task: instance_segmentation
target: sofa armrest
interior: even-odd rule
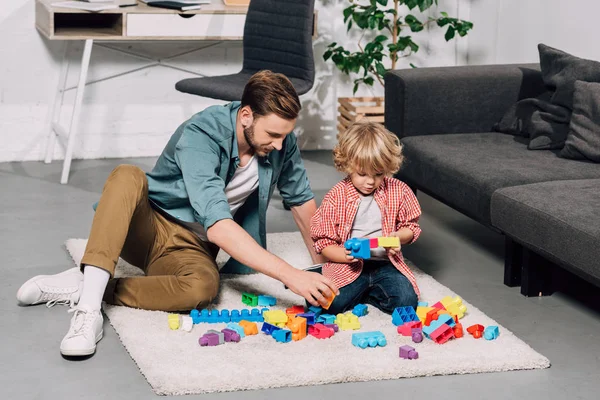
[[[537,96],[546,91],[539,69],[539,64],[512,64],[506,65],[461,66],[455,67],[416,68],[389,71],[385,76],[385,121],[386,127],[400,137],[447,133],[474,133],[489,132],[511,106],[520,99]]]

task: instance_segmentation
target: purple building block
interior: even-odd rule
[[[201,337],[199,338],[199,342],[200,346],[215,346],[219,345],[219,335],[212,333],[206,333]]]
[[[324,324],[325,326],[333,329],[335,331],[333,332],[338,332],[339,328],[340,327],[336,324]]]
[[[413,347],[406,345],[399,347],[399,356],[400,358],[409,359],[417,359],[418,357],[418,353]]]
[[[225,342],[240,342],[241,338],[239,334],[234,330],[225,328],[221,332],[224,334],[224,338]]]
[[[422,329],[420,328],[414,328],[411,330],[412,334],[412,338],[413,342],[417,343],[421,343],[423,340],[423,336]]]

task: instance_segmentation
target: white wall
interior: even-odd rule
[[[152,156],[158,155],[171,134],[179,124],[194,113],[217,102],[177,92],[174,88],[176,81],[192,76],[187,73],[159,66],[124,75],[115,79],[92,84],[86,88],[74,158],[94,158]],[[0,0],[0,133],[2,138],[0,161],[43,160],[46,136],[44,130],[46,118],[58,80],[63,42],[45,40],[34,28],[34,0]],[[303,109],[298,125],[299,143],[303,149],[331,149],[335,142],[337,97],[353,95],[351,79],[336,70],[333,65],[322,61],[322,55],[327,45],[334,40],[355,49],[357,36],[347,34],[342,18],[342,9],[349,4],[347,0],[316,0],[319,14],[318,36],[314,42],[317,77],[313,90],[302,97]],[[111,46],[161,58],[198,47],[206,49],[176,59],[172,64],[206,75],[217,75],[238,72],[242,62],[241,42],[155,42],[110,44]],[[446,43],[438,27],[418,35],[422,49],[409,61],[421,66],[450,65],[466,62],[466,41]],[[93,81],[133,68],[145,66],[146,62],[94,45],[88,80]],[[74,42],[68,56],[70,64],[68,86],[76,85],[83,43]],[[468,0],[440,0],[440,9],[455,15],[468,16]],[[67,127],[75,94],[74,89],[65,93],[65,105],[61,111],[61,123]],[[362,88],[357,95],[383,95],[383,88],[378,86],[370,90]],[[57,144],[54,158],[63,158],[64,149]],[[408,61],[398,65],[406,68]]]
[[[600,60],[600,47],[597,43],[597,39],[600,35],[600,26],[597,21],[600,14],[600,1],[596,0],[470,0],[470,18],[476,25],[477,31],[468,39],[468,64],[481,64],[539,62],[537,44],[542,43],[565,51],[579,57]]]

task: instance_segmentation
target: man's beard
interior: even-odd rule
[[[249,145],[253,152],[262,157],[265,157],[269,152],[265,148],[260,146],[254,139],[254,122],[251,126],[245,127],[243,131],[245,139]]]

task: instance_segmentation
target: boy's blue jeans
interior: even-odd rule
[[[390,262],[385,260],[365,260],[362,272],[356,280],[340,289],[340,294],[336,297],[328,310],[324,310],[324,313],[336,315],[353,309],[358,304],[370,304],[384,312],[390,314],[398,307],[408,306],[417,307],[418,300],[413,287],[409,280]],[[312,271],[321,272],[321,268]]]

